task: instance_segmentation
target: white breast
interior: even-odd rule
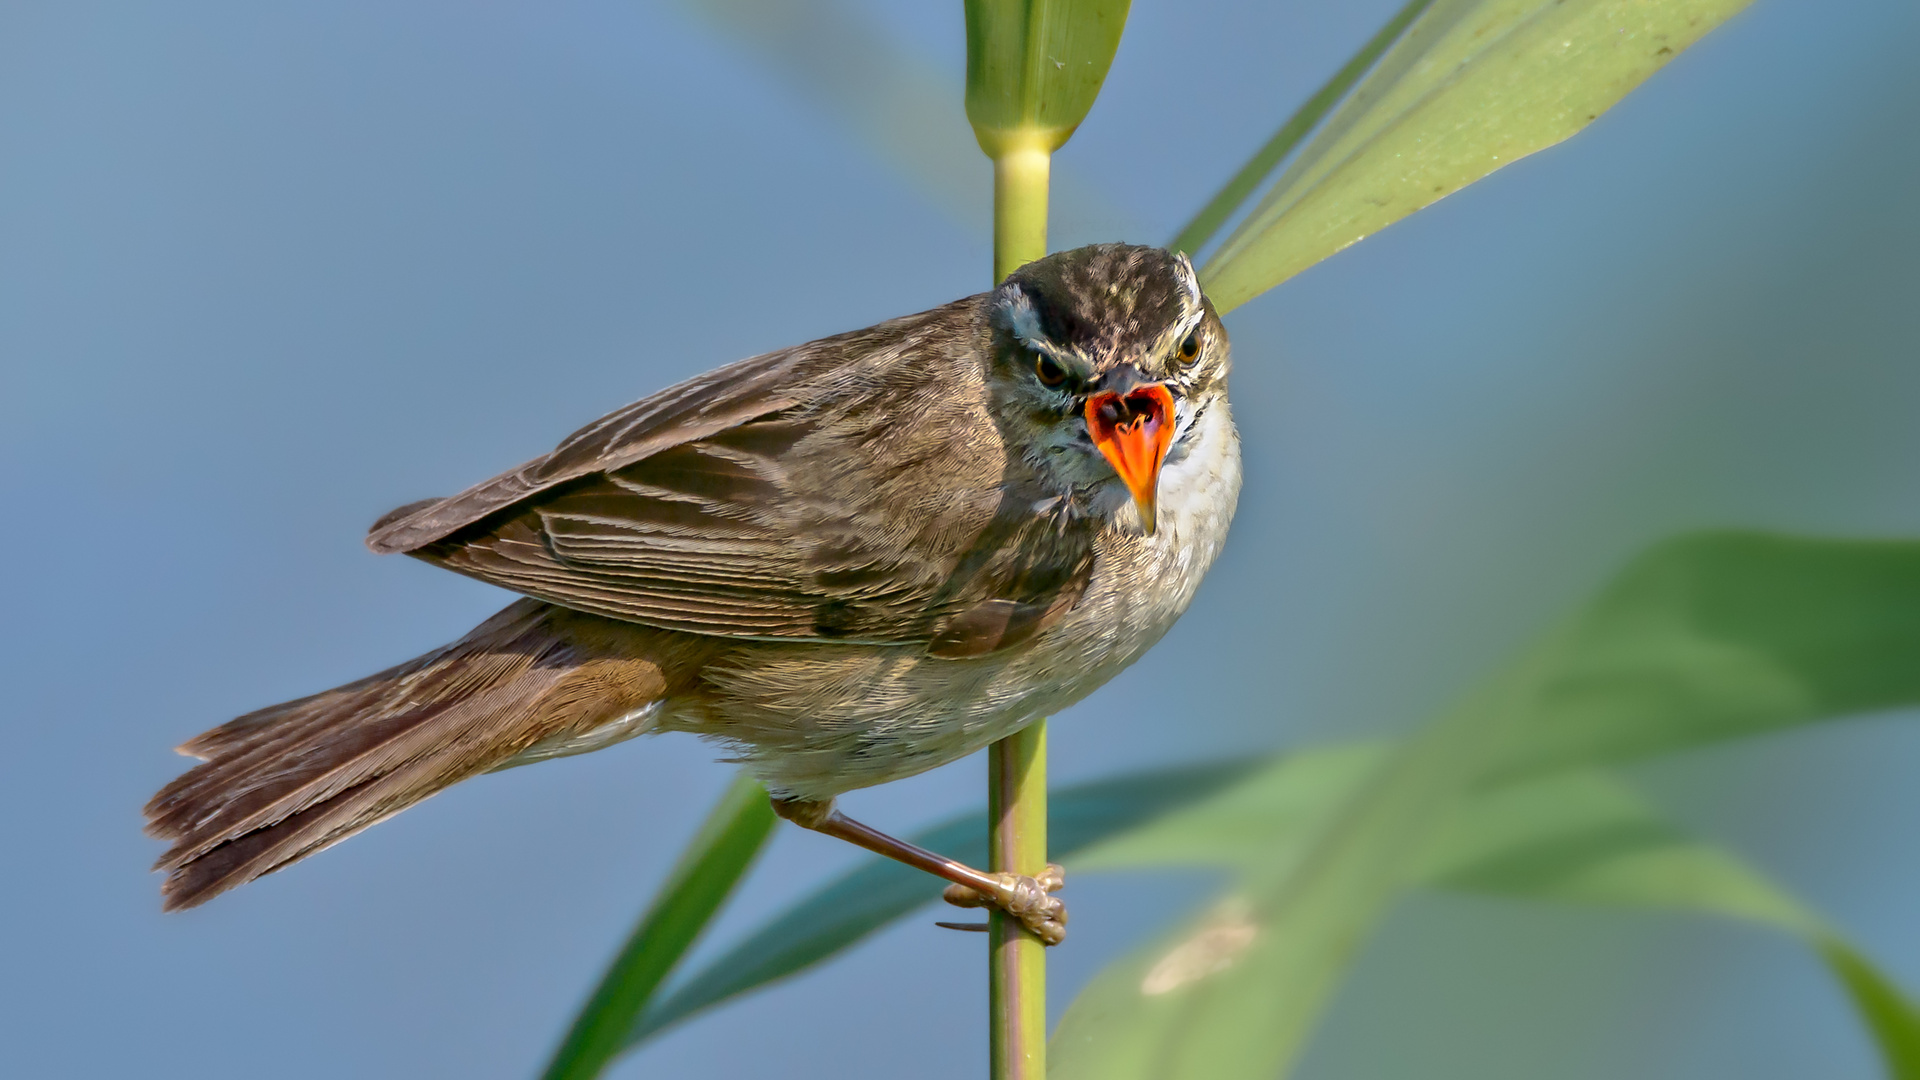
[[[1188,606],[1202,580],[1223,546],[1236,508],[1242,478],[1239,441],[1224,397],[1197,419],[1170,455],[1160,475],[1156,529],[1151,536],[1140,535],[1130,499],[1118,510],[1126,527],[1107,538],[1084,600],[1061,628],[1059,647],[1070,650],[1085,668],[1088,678],[1063,678],[1077,700],[1130,664],[1161,638]]]

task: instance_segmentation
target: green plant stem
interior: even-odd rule
[[[992,1080],[1044,1080],[1046,1069],[1045,945],[1018,921],[996,911],[989,916],[990,1054]],[[1038,876],[1047,863],[1046,739],[1044,718],[991,746],[989,753],[989,869]],[[994,275],[996,284],[1022,265],[1045,256],[1050,152],[1038,141],[1014,141],[995,158]]]
[[[1046,1070],[1045,945],[1017,920],[996,911],[990,915],[990,1055],[992,1080],[1043,1080]],[[990,868],[1035,876],[1045,867],[1047,854],[1046,739],[1044,718],[993,745],[989,752],[989,819]]]
[[[1025,145],[1015,142],[994,159],[994,280],[997,284],[1022,265],[1046,255],[1050,153],[1037,139]]]

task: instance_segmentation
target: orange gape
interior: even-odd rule
[[[1090,396],[1086,406],[1087,427],[1094,443],[1132,493],[1146,531],[1152,534],[1155,524],[1155,506],[1158,475],[1174,434],[1172,393],[1162,384],[1150,384],[1136,388],[1124,396],[1109,392]]]

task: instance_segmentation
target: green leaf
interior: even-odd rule
[[[1618,778],[1599,770],[1580,770],[1488,789],[1462,806],[1424,860],[1418,879],[1424,883],[1459,890],[1557,901],[1684,910],[1738,918],[1814,938],[1830,932],[1824,922],[1728,852],[1685,835]]]
[[[1411,0],[1326,82],[1277,131],[1179,233],[1166,247],[1175,251],[1197,254],[1286,158],[1394,42],[1399,39],[1416,17],[1432,4],[1434,0]]]
[[[1920,693],[1920,544],[1913,541],[1832,540],[1749,533],[1694,535],[1658,546],[1629,567],[1574,624],[1538,694],[1533,721],[1488,764],[1491,778],[1518,776],[1553,768],[1632,760],[1716,741],[1915,703]]]
[[[1486,878],[1503,868],[1460,855],[1461,830],[1507,857],[1504,872],[1540,882],[1562,852],[1559,837],[1516,862],[1530,817],[1477,802],[1501,784],[1920,700],[1920,543],[1809,540],[1721,533],[1666,544],[1639,560],[1583,614],[1550,635],[1509,671],[1343,785],[1303,774],[1292,780],[1293,804],[1271,790],[1258,797],[1292,808],[1241,857],[1247,867],[1241,887],[1199,920],[1111,967],[1095,979],[1063,1017],[1050,1054],[1055,1077],[1266,1078],[1283,1072],[1296,1055],[1353,952],[1398,891],[1429,876],[1449,852]],[[1738,888],[1738,873],[1723,866],[1705,879],[1715,897],[1745,896],[1750,917],[1786,918],[1764,891]],[[1653,881],[1684,893],[1687,874],[1658,874],[1659,861],[1648,854],[1637,866],[1643,896]],[[1617,863],[1610,875],[1556,879],[1592,890],[1633,877]],[[1264,782],[1282,786],[1282,765],[1243,784],[1242,799]],[[1317,799],[1301,795],[1310,780],[1325,785]],[[1211,810],[1203,803],[1186,812],[1197,823]],[[1688,874],[1707,874],[1700,858],[1690,858]],[[1562,795],[1575,819],[1584,804]],[[1179,836],[1161,836],[1162,849],[1178,845]],[[1471,828],[1474,813],[1493,817]]]
[[[1901,1080],[1920,1078],[1920,1008],[1823,919],[1727,851],[1685,835],[1616,778],[1598,771],[1578,771],[1493,789],[1465,806],[1434,853],[1425,880],[1439,886],[1522,898],[1696,912],[1748,921],[1797,936],[1820,956],[1850,998],[1881,1053],[1890,1075]]]
[[[1467,789],[1488,745],[1519,719],[1531,673],[1516,688],[1481,696],[1393,750],[1323,814],[1303,814],[1304,836],[1290,829],[1274,837],[1249,867],[1241,886],[1198,920],[1103,971],[1072,1003],[1050,1044],[1050,1076],[1057,1078],[1207,1078],[1270,1077],[1281,1073],[1297,1053],[1340,973],[1392,897],[1413,878],[1414,864]]]
[[[778,823],[763,786],[743,774],[727,789],[662,885],[656,899],[581,1010],[543,1075],[548,1080],[583,1080],[597,1076],[624,1045],[625,1036],[661,982],[690,947],[744,875]]]
[[[626,1035],[626,1046],[636,1046],[671,1025],[773,981],[795,974],[849,947],[938,897],[945,883],[924,873],[876,856],[806,897],[689,977],[645,1013]],[[1077,786],[1053,793],[1050,800],[1050,843],[1055,856],[1069,855],[1104,838],[1203,797],[1255,771],[1264,761],[1254,760],[1178,767]],[[985,863],[986,814],[974,811],[915,835],[914,842],[974,866]]]
[[[1036,149],[1049,153],[1065,143],[1087,115],[1105,79],[1121,37],[1129,7],[1129,0],[967,0],[965,7],[967,46],[966,111],[983,151],[996,160],[1013,149]]]
[[[1818,916],[1730,853],[1685,835],[1624,784],[1605,772],[1583,769],[1486,789],[1461,805],[1413,880],[1432,887],[1525,899],[1686,911],[1747,921],[1795,935],[1822,957],[1859,1012],[1895,1078],[1920,1078],[1920,1012],[1896,985]],[[1252,855],[1291,839],[1294,852],[1386,749],[1378,745],[1358,745],[1292,756],[1217,794],[1091,849],[1076,861],[1076,869],[1214,864],[1246,867]],[[1236,890],[1170,944],[1127,970],[1141,988],[1163,993],[1234,963],[1257,934],[1245,893]],[[1078,1057],[1060,1069],[1084,1068]],[[1263,823],[1271,836],[1254,835]]]
[[[1829,967],[1847,990],[1869,1031],[1880,1048],[1890,1076],[1897,1080],[1920,1080],[1920,1010],[1895,984],[1848,944],[1835,937],[1819,942],[1819,948]]]
[[[1386,743],[1355,743],[1295,751],[1262,763],[1205,797],[1170,808],[1142,823],[1074,853],[1074,872],[1176,866],[1245,869],[1259,860],[1271,865],[1296,859],[1313,828],[1378,769],[1393,747]]]
[[[1330,255],[1515,160],[1570,137],[1713,27],[1745,7],[1750,0],[1438,0],[1418,17],[1291,164],[1256,208],[1211,257],[1202,271],[1209,295],[1220,311],[1228,311]]]

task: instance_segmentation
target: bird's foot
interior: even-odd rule
[[[994,907],[1017,919],[1046,945],[1058,945],[1064,940],[1067,914],[1064,902],[1050,894],[1064,887],[1064,871],[1060,864],[1050,864],[1036,877],[1006,872],[990,875],[996,882],[991,893],[962,884],[950,884],[942,894],[945,902],[961,907]]]
[[[1063,902],[1049,894],[1064,887],[1064,870],[1057,864],[1050,864],[1036,877],[1007,873],[987,874],[854,821],[836,810],[832,799],[813,800],[774,796],[771,803],[776,813],[800,826],[855,843],[861,847],[955,882],[942,894],[948,902],[963,907],[995,907],[1016,918],[1046,945],[1058,945],[1065,937],[1066,910]],[[955,929],[985,929],[977,926],[951,925]]]

